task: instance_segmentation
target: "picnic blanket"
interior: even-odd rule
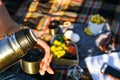
[[[17,23],[21,23],[30,27],[34,28],[38,30],[46,30],[51,20],[55,19],[60,21],[61,23],[61,24],[65,21],[70,21],[74,23],[88,24],[87,23],[90,15],[96,14],[100,14],[102,16],[107,20],[111,27],[111,31],[112,29],[115,33],[116,32],[118,27],[120,26],[119,21],[120,23],[120,1],[118,0],[21,0],[17,1],[13,0],[9,1],[10,0],[4,0],[5,3],[8,8],[8,12],[9,11],[12,17]],[[17,7],[14,7],[15,5]],[[13,7],[11,7],[12,5]],[[19,9],[16,9],[17,8]]]

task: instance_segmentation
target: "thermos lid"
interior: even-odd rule
[[[20,46],[23,50],[25,52],[31,48],[34,47],[37,42],[37,38],[34,34],[31,29],[21,29],[21,30],[15,33],[16,40],[17,40]]]
[[[56,20],[52,20],[50,23],[49,28],[52,29],[56,29],[58,27],[59,23],[60,22]]]

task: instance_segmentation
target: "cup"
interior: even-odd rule
[[[90,31],[92,34],[93,35],[97,35],[101,33],[102,33],[104,25],[105,25],[105,23],[101,23],[101,24],[94,23],[90,21],[88,22],[88,26],[90,30]]]
[[[96,14],[92,15],[89,17],[88,26],[90,30],[90,31],[92,34],[93,35],[97,35],[101,33],[102,33],[103,29],[104,26],[106,21],[104,17],[99,14]]]
[[[66,80],[80,80],[82,78],[82,74],[83,70],[82,69],[79,65],[75,64],[73,64],[69,66],[67,72]]]
[[[28,51],[27,55],[24,56],[20,61],[21,67],[24,72],[28,74],[36,74],[40,71],[39,70],[40,65],[39,67],[40,62],[44,55],[44,51],[43,50],[36,47],[37,48],[34,48]]]

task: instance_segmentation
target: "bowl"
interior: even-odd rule
[[[67,49],[65,51],[66,53],[62,56],[60,58],[53,55],[55,54],[51,53],[53,54],[52,63],[54,65],[59,65],[68,66],[72,64],[78,64],[79,62],[79,56],[77,46],[74,42],[70,41],[66,41],[63,39],[60,39],[60,35],[61,37],[62,38],[64,37],[60,34],[57,35],[53,38],[51,42],[51,47],[53,45],[55,40],[61,41],[62,42],[66,45]],[[56,48],[59,47],[58,44]],[[58,56],[60,54],[59,52]],[[56,52],[58,52],[57,50]]]

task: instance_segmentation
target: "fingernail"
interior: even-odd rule
[[[46,73],[42,70],[41,70],[38,72],[42,75],[44,75]]]
[[[49,73],[54,74],[54,72],[52,71]]]

